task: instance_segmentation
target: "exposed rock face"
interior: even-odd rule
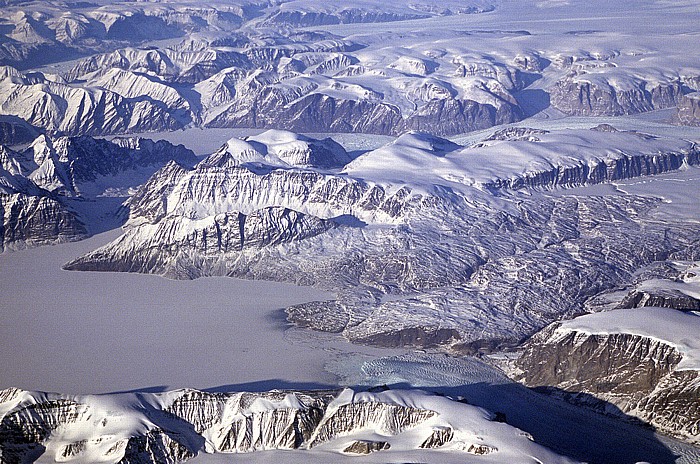
[[[420,446],[420,448],[436,448],[444,446],[452,440],[454,436],[454,431],[450,428],[442,427],[434,428],[432,433]]]
[[[77,214],[54,197],[49,192],[39,190],[37,194],[16,193],[9,195],[0,194],[0,211],[3,221],[0,227],[0,252],[6,248],[13,249],[36,246],[51,243],[81,240],[89,235],[88,226],[81,221]]]
[[[30,125],[24,121],[18,118],[6,117],[0,117],[0,145],[10,145],[28,143],[32,141],[38,137],[40,133],[38,129]]]
[[[492,173],[469,182],[482,184],[480,190],[455,183],[416,188],[402,183],[403,173],[395,183],[371,183],[373,167],[389,165],[389,172],[415,159],[435,164],[452,177],[469,179],[475,162],[463,167],[443,163],[476,159],[481,148],[463,148],[438,139],[409,133],[384,150],[367,154],[366,172],[353,161],[341,174],[312,168],[298,168],[274,159],[252,139],[232,141],[191,170],[172,163],[153,176],[130,200],[130,219],[123,237],[66,265],[67,269],[150,272],[177,278],[221,275],[318,285],[337,292],[337,300],[298,305],[288,309],[289,320],[301,325],[338,333],[355,342],[387,346],[443,347],[468,354],[516,344],[555,319],[580,312],[588,299],[605,290],[630,283],[637,269],[659,259],[687,257],[697,239],[697,223],[648,221],[649,214],[664,204],[653,198],[629,196],[580,197],[512,194],[512,190],[580,185],[663,172],[699,162],[697,148],[690,144],[677,150],[627,153],[628,149],[594,156],[562,166],[551,162],[541,163],[542,169],[513,175]],[[515,131],[504,140],[485,141],[486,160],[510,144],[534,149],[555,135]],[[577,133],[576,152],[581,151],[580,137],[609,137],[654,146],[658,141],[639,134],[587,132]],[[383,293],[397,296],[382,301]],[[394,161],[391,153],[405,156]],[[557,143],[557,154],[565,147]]]
[[[249,102],[245,101],[233,106],[207,123],[207,127],[253,127],[266,128],[277,127],[300,132],[355,132],[375,134],[397,135],[409,130],[417,130],[430,132],[440,135],[452,135],[518,121],[522,118],[522,111],[512,102],[504,101],[498,106],[480,103],[472,100],[432,100],[409,114],[404,114],[395,106],[389,103],[376,101],[340,99],[316,93],[305,97],[287,106],[280,107],[279,102],[265,94],[260,95],[260,100]]]
[[[374,452],[379,451],[385,450],[390,448],[390,444],[386,442],[380,441],[375,441],[359,440],[353,442],[344,449],[343,452],[351,454],[367,455]]]
[[[615,159],[601,160],[596,163],[571,167],[560,167],[554,166],[551,170],[538,172],[530,175],[507,179],[499,179],[487,186],[499,189],[505,188],[516,189],[527,187],[552,186],[573,186],[598,183],[664,173],[681,168],[685,163],[695,165],[700,163],[700,148],[695,147],[689,153],[639,154],[623,155]]]
[[[700,126],[700,92],[696,92],[682,96],[678,104],[678,108],[675,120],[680,124],[692,126]]]
[[[541,140],[536,136],[546,134],[549,132],[541,129],[535,129],[524,127],[507,127],[509,128],[502,129],[495,132],[484,141],[500,140],[521,141],[537,142]]]
[[[658,307],[671,308],[683,311],[700,311],[700,300],[684,293],[679,291],[665,290],[658,291],[634,290],[628,294],[618,307],[623,308],[648,307]]]
[[[116,138],[111,141],[89,137],[64,137],[52,138],[42,135],[32,142],[29,148],[20,153],[14,153],[12,157],[18,167],[17,173],[30,179],[40,187],[64,196],[79,196],[93,193],[90,185],[102,178],[112,178],[121,174],[138,170],[152,171],[171,160],[186,165],[192,165],[197,160],[192,151],[181,145],[176,146],[162,140],[157,142],[141,138]],[[135,171],[134,177],[143,177],[138,175]],[[131,187],[138,185],[132,182]]]
[[[554,324],[530,339],[516,363],[521,372],[518,377],[525,384],[574,403],[592,408],[602,413],[623,417],[628,420],[637,419],[652,425],[665,433],[681,437],[694,443],[700,442],[700,408],[696,399],[700,393],[700,371],[678,369],[683,355],[667,342],[630,333],[618,333],[602,335],[560,330],[558,324]]]
[[[488,445],[480,444],[470,444],[466,451],[469,453],[477,455],[485,455],[493,453],[498,451],[498,449],[494,447]]]
[[[154,142],[150,140],[134,138],[115,139],[111,142],[87,137],[70,138],[66,137],[51,138],[41,134],[25,151],[17,152],[5,147],[0,147],[0,214],[3,220],[0,229],[0,250],[20,248],[50,243],[79,240],[90,235],[92,226],[100,228],[100,224],[89,224],[80,211],[81,203],[71,202],[72,198],[83,200],[94,200],[97,195],[110,194],[109,187],[116,184],[121,190],[115,195],[124,195],[125,191],[136,186],[160,166],[173,159],[186,164],[193,164],[196,159],[193,153],[182,145],[176,146],[164,141]]]
[[[184,462],[202,453],[247,453],[268,450],[313,450],[315,446],[327,443],[332,447],[345,446],[345,453],[366,454],[380,450],[391,452],[393,438],[411,429],[411,435],[402,441],[402,447],[438,447],[449,443],[457,430],[461,437],[451,449],[477,454],[498,451],[496,446],[479,443],[485,437],[498,443],[506,443],[510,450],[506,457],[536,456],[540,459],[557,459],[554,454],[523,438],[523,432],[501,424],[490,424],[484,410],[420,392],[392,391],[377,393],[342,391],[209,393],[193,390],[181,390],[157,394],[141,393],[65,398],[57,394],[30,393],[16,389],[0,390],[0,452],[4,462],[25,462],[39,458],[64,461],[97,462],[106,461],[127,464],[172,464]],[[361,437],[366,433],[381,434],[386,440],[367,440]],[[414,437],[431,435],[421,443]],[[477,437],[472,429],[480,430]]]
[[[330,440],[336,436],[340,436],[371,427],[384,435],[396,435],[407,429],[423,422],[436,415],[435,411],[417,409],[399,405],[381,405],[377,403],[365,402],[356,402],[349,404],[344,404],[325,416],[319,424],[311,438],[308,446],[313,447]]]
[[[614,81],[603,78],[599,79],[587,80],[585,73],[583,76],[570,76],[556,83],[554,87],[550,89],[550,96],[552,105],[567,114],[592,116],[632,114],[676,106],[681,100],[683,95],[681,81],[655,84],[650,84],[643,80],[631,78],[621,87]]]
[[[178,437],[170,432],[157,429],[152,429],[143,435],[129,439],[124,450],[123,457],[118,462],[118,464],[140,464],[147,463],[178,464],[194,457],[196,454],[188,449],[188,447],[177,441]]]
[[[17,407],[9,413],[4,415],[0,424],[0,454],[5,462],[25,462],[25,458],[37,457],[44,451],[43,442],[48,439],[51,433],[62,425],[85,421],[89,416],[89,408],[84,405],[75,403],[67,400],[60,399],[58,400],[41,402],[37,404],[29,404]]]

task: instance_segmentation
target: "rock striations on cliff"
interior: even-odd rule
[[[373,451],[400,459],[403,453],[423,449],[434,449],[446,456],[461,456],[462,462],[472,462],[475,456],[491,453],[505,461],[537,459],[541,462],[560,463],[573,462],[535,443],[529,435],[509,425],[495,421],[492,414],[479,408],[419,391],[356,392],[348,389],[340,391],[289,391],[213,393],[194,390],[179,390],[162,393],[133,393],[92,396],[72,396],[48,393],[29,392],[12,388],[0,391],[0,455],[4,462],[24,462],[42,457],[62,462],[102,462],[126,464],[181,463],[201,454],[263,452],[267,450],[294,450],[314,456],[321,452],[329,459],[346,454],[363,454]],[[383,437],[381,443],[371,439],[377,436]]]
[[[138,189],[128,202],[130,213],[124,236],[67,264],[66,269],[143,272],[181,278],[220,275],[317,285],[335,292],[338,299],[287,308],[288,318],[299,325],[341,333],[351,341],[386,346],[436,346],[468,353],[515,344],[555,320],[581,312],[585,301],[603,291],[631,282],[636,271],[651,262],[673,256],[683,260],[695,253],[698,225],[681,218],[671,221],[654,221],[651,214],[665,205],[658,198],[629,195],[561,195],[564,189],[691,168],[700,161],[694,143],[637,133],[596,130],[551,132],[516,131],[490,138],[470,148],[422,133],[408,133],[382,148],[365,153],[338,169],[347,157],[340,151],[314,149],[320,144],[283,132],[268,132],[246,140],[233,139],[191,169],[170,162]]]

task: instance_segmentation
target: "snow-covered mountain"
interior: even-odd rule
[[[26,178],[13,174],[2,167],[0,171],[0,213],[2,220],[0,227],[0,252],[7,248],[18,248],[83,239],[89,235],[88,227],[79,217],[73,209],[66,205],[50,192],[41,188]],[[5,162],[7,152],[3,146],[0,150],[0,154]]]
[[[280,304],[292,324],[330,333],[334,343],[430,349],[425,362],[402,358],[361,361],[362,371],[409,365],[407,372],[382,372],[373,379],[408,382],[415,368],[440,383],[452,374],[436,353],[464,356],[493,354],[519,381],[560,398],[629,420],[639,420],[692,444],[699,444],[697,312],[700,307],[697,279],[700,251],[697,184],[700,177],[700,65],[697,59],[697,1],[517,0],[376,1],[249,0],[0,1],[0,251],[81,239],[123,225],[123,235],[64,264],[68,270],[140,272],[178,279],[223,276],[311,285],[331,299]],[[188,390],[94,396],[75,396],[0,389],[0,461],[153,462],[212,461],[204,454],[299,449],[322,458],[417,461],[568,462],[484,411],[453,400],[412,392],[358,393],[351,391],[217,393]],[[198,146],[199,158],[182,145],[136,137],[92,137],[181,130],[166,137]]]
[[[80,2],[68,4],[50,0],[43,2],[4,1],[4,7],[0,17],[7,26],[0,37],[0,61],[4,64],[26,68],[64,60],[148,41],[181,37],[185,34],[205,30],[231,31],[237,29],[245,19],[256,15],[257,7],[251,2],[230,3],[218,2],[214,5],[198,5],[190,4],[183,10],[173,5],[156,5],[149,2],[138,3],[130,2]]]
[[[680,437],[698,444],[700,415],[697,404],[699,377],[696,336],[700,318],[695,314],[664,308],[645,307],[630,309],[623,309],[587,315],[549,327],[528,341],[516,365],[520,370],[519,378],[527,385],[580,405],[593,408],[607,414],[636,419],[651,424],[666,433]]]
[[[114,215],[116,211],[91,211],[100,197],[126,196],[156,170],[171,160],[190,166],[196,162],[196,156],[182,145],[175,146],[167,142],[136,138],[116,138],[110,141],[83,136],[75,138],[65,137],[51,138],[41,134],[27,148],[17,151],[0,145],[0,210],[3,216],[1,249],[8,247],[13,248],[81,239],[102,226],[92,214]],[[114,218],[102,218],[107,222],[114,222]]]
[[[113,70],[99,77],[88,88],[71,85],[58,76],[35,73],[23,74],[10,67],[1,67],[0,72],[0,93],[6,96],[0,105],[0,112],[5,115],[17,117],[31,125],[53,132],[75,135],[123,133],[138,131],[173,130],[184,127],[191,119],[187,103],[171,88],[154,82],[146,77],[118,70]]]
[[[297,0],[278,4],[261,1],[219,4],[216,0],[196,7],[146,2],[81,7],[65,13],[63,4],[50,2],[51,7],[10,7],[6,21],[15,27],[2,43],[8,54],[0,63],[26,69],[22,55],[45,55],[58,46],[81,54],[87,43],[98,45],[91,50],[103,52],[80,60],[67,70],[44,68],[43,73],[23,73],[9,66],[3,69],[0,91],[9,97],[0,107],[0,114],[16,117],[42,129],[74,135],[174,130],[185,126],[275,128],[304,132],[355,132],[398,135],[413,129],[448,136],[516,121],[550,107],[568,115],[624,115],[678,107],[677,123],[694,125],[692,93],[700,89],[700,68],[692,57],[695,43],[682,8],[664,11],[678,27],[647,30],[656,5],[612,5],[598,0],[595,7],[563,3],[545,13],[545,2],[442,2],[440,6],[410,2],[382,5],[367,0],[350,7],[340,2],[315,3]],[[568,18],[599,29],[555,30],[540,15],[550,14],[562,21]],[[625,16],[625,25],[601,23],[591,14]],[[144,43],[168,37],[185,38],[148,45]],[[521,17],[529,19],[527,30],[522,29]]]
[[[545,131],[511,130],[499,133],[469,148],[425,134],[411,133],[351,161],[340,171],[281,163],[267,140],[279,135],[273,131],[245,141],[234,139],[190,170],[171,162],[158,172],[129,199],[130,215],[123,237],[66,265],[67,269],[146,272],[177,278],[224,275],[317,285],[338,292],[338,299],[288,308],[288,319],[302,325],[341,333],[352,341],[387,346],[441,346],[455,351],[470,352],[516,343],[556,319],[581,312],[585,300],[607,289],[630,282],[635,271],[660,257],[675,256],[680,259],[692,255],[699,226],[688,217],[660,224],[648,215],[664,205],[658,199],[631,195],[596,196],[556,193],[561,189],[685,169],[700,162],[698,148],[690,142],[598,127],[593,130]],[[382,294],[397,295],[382,302]]]
[[[580,316],[570,321],[556,322],[530,338],[519,351],[517,358],[508,365],[511,374],[526,385],[575,404],[595,409],[602,413],[650,424],[668,434],[677,436],[696,444],[700,441],[700,412],[697,404],[700,348],[696,334],[700,320],[696,310],[700,307],[700,280],[695,262],[671,261],[654,263],[637,274],[635,283],[626,290],[616,289],[589,302],[588,308],[604,311]]]
[[[0,456],[7,462],[23,462],[47,455],[60,462],[152,463],[181,463],[202,454],[268,452],[272,450],[297,450],[312,459],[319,456],[335,461],[345,456],[362,455],[377,452],[385,459],[395,459],[417,450],[437,450],[447,461],[480,462],[485,455],[501,462],[527,462],[570,463],[574,462],[535,443],[530,435],[504,423],[496,421],[493,413],[458,401],[417,391],[356,392],[349,389],[338,391],[275,391],[259,393],[211,393],[194,390],[180,390],[161,393],[139,393],[92,396],[72,396],[8,389],[0,391]]]

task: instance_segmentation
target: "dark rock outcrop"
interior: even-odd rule
[[[389,443],[384,441],[379,441],[357,440],[348,445],[343,451],[345,453],[362,455],[366,455],[375,452],[389,449],[391,447]]]
[[[680,81],[652,85],[642,80],[634,80],[628,87],[618,88],[606,81],[587,81],[584,76],[571,76],[558,81],[550,90],[550,97],[552,105],[567,114],[574,115],[597,116],[634,114],[659,109],[674,107],[680,102],[683,95],[682,85]]]
[[[700,126],[700,92],[696,92],[682,96],[678,105],[678,109],[674,119],[679,124],[691,126]]]
[[[554,324],[531,338],[524,346],[524,350],[515,364],[519,370],[518,379],[527,385],[570,402],[591,408],[601,413],[650,424],[664,432],[698,444],[700,440],[700,406],[697,401],[700,390],[700,371],[676,369],[684,356],[668,343],[652,338],[629,333],[615,333],[604,335],[589,334],[573,331],[559,333],[558,324]]]

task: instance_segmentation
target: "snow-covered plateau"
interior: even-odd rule
[[[152,463],[289,462],[700,463],[700,110],[699,11],[698,1],[436,0],[327,0],[94,0],[87,2],[0,0],[0,407],[0,462]]]

